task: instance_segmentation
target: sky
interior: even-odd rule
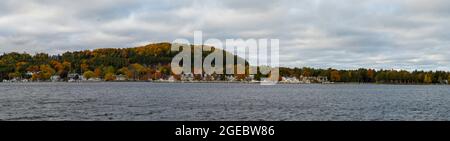
[[[204,38],[231,39],[252,39],[267,38],[280,40],[280,65],[288,67],[306,67],[348,69],[367,68],[381,69],[432,70],[450,70],[450,1],[446,0],[175,0],[38,0],[1,0],[0,5],[0,52],[23,52],[32,53],[43,52],[51,54],[99,48],[116,48],[131,47],[158,42],[170,42],[179,38],[192,38],[195,30],[203,31]]]

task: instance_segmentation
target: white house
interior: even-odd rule
[[[60,81],[60,76],[58,75],[52,75],[54,76],[50,76],[52,77],[50,78],[52,82],[55,82]]]
[[[300,79],[299,81],[296,77],[282,77],[282,82],[289,83],[300,83]]]
[[[168,79],[169,82],[173,82],[177,81],[174,76],[170,76]]]
[[[127,77],[125,75],[119,74],[121,75],[115,75],[116,81],[123,81],[127,80]]]

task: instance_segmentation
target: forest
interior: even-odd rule
[[[53,76],[57,76],[66,81],[71,73],[79,74],[83,76],[87,79],[92,78],[99,78],[106,81],[113,80],[116,75],[124,75],[129,80],[147,80],[151,79],[155,80],[168,77],[172,75],[170,65],[173,57],[179,53],[179,51],[171,51],[171,43],[156,43],[139,47],[129,48],[121,48],[117,49],[113,48],[98,49],[72,52],[66,52],[62,54],[55,55],[51,55],[43,53],[32,55],[25,53],[16,53],[18,52],[7,53],[0,56],[0,80],[21,79],[29,79],[33,81],[47,81]],[[203,51],[203,58],[216,50],[213,48],[209,51]],[[241,58],[234,55],[229,55],[235,57],[235,62]],[[191,45],[191,50],[198,46]],[[225,56],[228,52],[222,50]],[[244,61],[247,65],[248,63]]]
[[[399,70],[379,70],[362,68],[354,70],[339,70],[331,68],[327,69],[318,69],[305,67],[303,68],[280,68],[280,73],[282,76],[295,77],[303,76],[304,77],[314,77],[323,76],[328,78],[331,82],[360,83],[371,83],[394,84],[447,84],[450,80],[450,73],[445,71],[421,71],[417,70],[413,71]]]
[[[0,80],[9,80],[14,78],[27,79],[34,81],[46,81],[55,75],[64,80],[68,79],[69,74],[74,73],[80,74],[87,79],[92,78],[99,78],[106,81],[115,80],[115,75],[124,75],[129,80],[155,80],[168,77],[173,76],[170,66],[172,59],[178,52],[170,51],[171,43],[157,43],[144,46],[131,48],[121,48],[117,49],[111,48],[70,52],[66,52],[62,54],[52,55],[41,53],[32,55],[25,53],[21,53],[13,52],[0,55]],[[376,83],[399,84],[447,84],[450,80],[450,73],[445,71],[423,71],[419,70],[413,71],[387,69],[385,70],[379,70],[362,68],[354,70],[320,69],[304,67],[300,68],[292,68],[280,67],[280,75],[283,77],[327,77],[331,82],[354,83]],[[203,53],[204,57],[213,51]],[[256,79],[260,79],[261,74],[257,74]],[[242,59],[241,57],[233,56],[237,59]],[[223,51],[224,54],[229,52]],[[239,76],[242,78],[246,76]]]

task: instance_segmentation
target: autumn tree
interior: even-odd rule
[[[302,74],[304,77],[308,77],[311,76],[311,72],[309,68],[304,68]]]
[[[377,76],[375,78],[376,82],[379,83],[384,83],[386,79],[386,73],[384,72],[379,72]]]
[[[82,63],[80,66],[80,67],[83,72],[90,71],[89,69],[89,65],[86,63]]]
[[[450,84],[450,74],[447,79],[447,83]]]
[[[112,73],[106,73],[104,77],[104,80],[107,81],[112,81],[116,80],[116,78],[114,74]]]
[[[30,64],[28,62],[24,62],[23,61],[16,63],[15,72],[13,73],[16,73],[17,77],[22,77],[20,78],[24,77],[27,77],[25,73]]]
[[[429,74],[425,74],[423,82],[427,84],[433,83],[432,82],[432,76]]]
[[[97,78],[101,78],[102,76],[102,70],[100,68],[96,68],[94,71],[94,77]]]
[[[39,72],[40,69],[39,66],[33,65],[34,66],[29,66],[27,69],[27,71],[34,73]]]
[[[330,76],[330,78],[332,82],[337,82],[341,81],[341,77],[338,71],[334,70],[335,71],[331,71]]]
[[[65,71],[65,68],[63,64],[56,60],[52,60],[50,63],[50,64],[55,70],[58,75],[62,78],[64,77],[61,77],[63,73],[64,75]]]
[[[48,65],[41,65],[40,67],[41,79],[47,80],[51,78],[50,77],[54,74],[55,74],[55,70],[51,67]]]
[[[91,78],[93,78],[95,75],[96,74],[92,71],[87,71],[83,73],[83,77],[88,80]]]
[[[131,77],[129,78],[132,78],[134,80],[139,80],[143,73],[145,68],[143,65],[136,63],[132,64],[131,63],[129,70],[131,73]]]
[[[73,71],[72,70],[72,63],[67,61],[64,61],[62,64],[65,70],[69,72]]]
[[[106,74],[108,73],[115,74],[115,70],[113,66],[107,66],[109,67],[104,67],[103,69],[103,73]]]
[[[39,71],[38,73],[34,73],[32,77],[33,80],[49,80],[54,73],[55,75],[55,70],[49,65],[43,65],[39,66]]]
[[[374,82],[375,78],[375,71],[371,69],[370,68],[367,72],[368,82]]]
[[[171,74],[171,69],[169,64],[167,65],[162,65],[158,67],[158,69],[162,74],[167,76]]]
[[[10,79],[21,77],[21,74],[18,72],[12,72],[14,73],[9,73],[8,76]]]
[[[158,80],[162,78],[162,73],[160,71],[156,71],[153,75],[153,79],[152,77],[153,80]]]

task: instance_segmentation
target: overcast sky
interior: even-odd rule
[[[280,61],[283,66],[296,67],[310,66],[324,68],[355,69],[360,67],[371,68],[399,69],[450,70],[450,0],[244,0],[140,0],[1,0],[0,5],[0,52],[25,52],[29,53],[44,52],[54,54],[70,51],[110,47],[131,47],[148,43],[165,41],[170,42],[177,38],[192,38],[194,30],[200,30],[204,32],[204,38],[217,38],[222,40],[232,38],[273,38],[280,39]]]

